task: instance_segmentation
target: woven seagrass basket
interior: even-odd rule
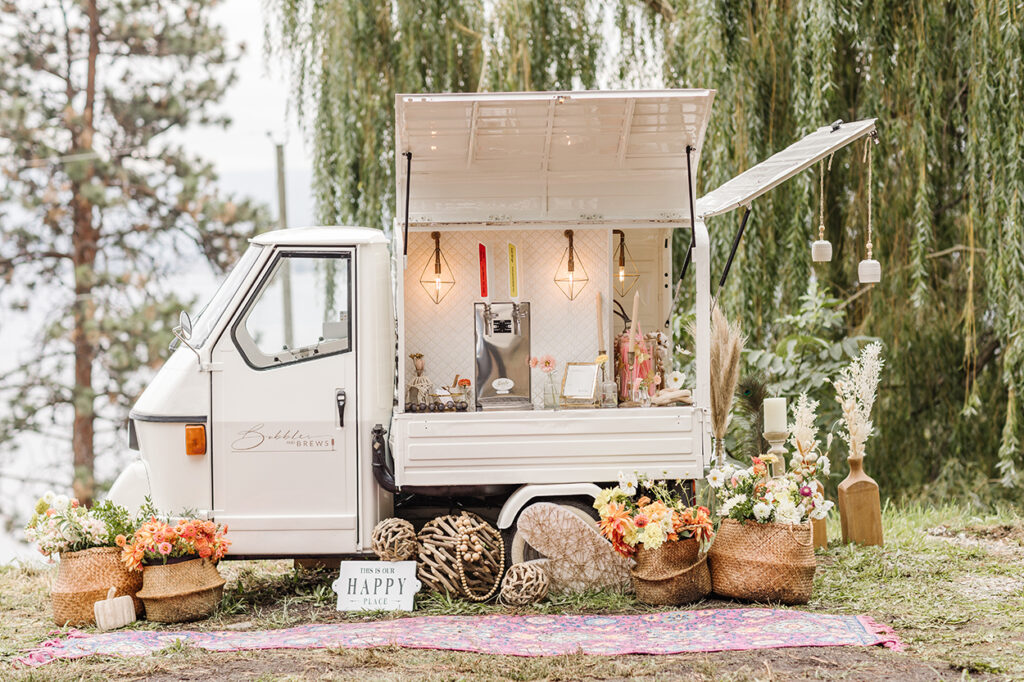
[[[94,607],[95,602],[106,599],[109,588],[114,587],[116,596],[132,596],[137,617],[142,617],[143,603],[135,595],[142,586],[142,573],[128,571],[120,561],[121,549],[116,547],[100,547],[61,554],[56,578],[51,593],[54,622],[60,626],[70,625],[79,626],[95,624]]]
[[[711,593],[712,581],[707,562],[707,554],[701,552],[698,541],[692,538],[666,542],[657,549],[653,550],[640,546],[635,557],[636,565],[631,571],[635,593],[639,601],[653,605],[679,605],[695,602],[707,597]]]
[[[757,602],[780,602],[786,604],[806,604],[811,598],[816,561],[813,548],[813,532],[810,523],[797,525],[723,519],[709,553],[713,590],[716,595]]]
[[[143,587],[137,596],[144,601],[147,620],[166,623],[187,622],[209,617],[216,609],[221,600],[225,580],[219,573],[215,564],[206,559],[195,558],[184,561],[162,565],[146,565],[143,570]]]

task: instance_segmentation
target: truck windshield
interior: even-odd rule
[[[193,332],[189,343],[198,348],[205,343],[217,322],[223,314],[232,297],[237,291],[241,282],[250,270],[264,247],[257,245],[251,245],[240,258],[210,300],[201,310],[193,323]]]

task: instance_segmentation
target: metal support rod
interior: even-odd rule
[[[734,238],[730,252],[717,289],[715,298],[718,299],[718,294],[725,282],[744,232],[747,222],[752,210],[750,206],[747,206],[736,234]]]
[[[403,256],[407,257],[408,249],[409,216],[410,196],[411,170],[412,151],[402,153],[407,159],[406,177],[405,198],[404,232],[403,241]]]
[[[281,260],[281,272],[284,331],[284,342],[290,349],[293,345],[293,328],[292,295],[290,271],[290,259],[285,258]],[[288,228],[286,198],[284,147],[283,143],[276,143],[276,164],[279,217],[279,228],[283,230]]]
[[[693,191],[693,186],[691,162],[691,154],[693,150],[693,146],[687,145],[686,149],[687,169],[687,182],[689,198],[689,202],[691,226],[691,239],[680,275],[680,283],[684,279],[692,258],[692,253],[695,243],[695,211]]]

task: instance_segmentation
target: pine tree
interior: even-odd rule
[[[222,29],[211,22],[212,0],[47,0],[39,3],[3,2],[0,6],[0,165],[3,174],[0,255],[0,281],[7,299],[44,314],[34,355],[0,379],[0,390],[10,409],[0,424],[0,443],[20,433],[70,423],[74,471],[73,492],[87,504],[97,491],[94,475],[98,424],[122,421],[148,370],[161,362],[181,302],[165,281],[169,267],[181,268],[180,256],[202,254],[218,269],[232,263],[243,238],[266,219],[265,210],[248,202],[233,202],[218,195],[211,165],[189,155],[168,138],[189,124],[227,124],[212,110],[234,78],[232,64],[237,55],[228,47]]]

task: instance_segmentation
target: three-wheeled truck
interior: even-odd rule
[[[396,222],[389,231],[356,227],[310,227],[257,235],[193,324],[184,314],[179,344],[129,413],[129,442],[141,455],[119,476],[109,495],[117,502],[136,506],[147,496],[164,511],[190,509],[229,525],[235,557],[292,557],[367,554],[373,528],[382,518],[456,504],[476,505],[508,535],[514,561],[526,551],[514,528],[520,511],[540,499],[584,510],[603,482],[615,481],[620,471],[694,481],[710,461],[710,248],[705,219],[743,205],[875,128],[873,119],[824,127],[695,201],[693,187],[715,91],[689,90],[401,95],[396,98]],[[552,355],[560,364],[591,361],[614,347],[615,309],[629,310],[638,291],[640,327],[671,336],[673,231],[686,231],[695,278],[696,326],[691,406],[543,409],[544,380],[526,364],[529,356]],[[471,379],[459,411],[422,411],[456,376]],[[624,274],[620,246],[627,248],[635,281],[624,296],[614,280]]]

